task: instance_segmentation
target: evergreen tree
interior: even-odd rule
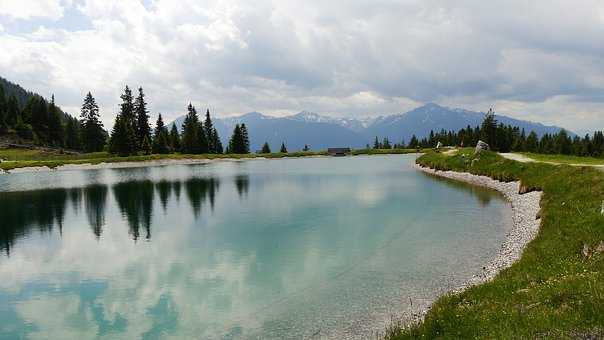
[[[138,145],[142,147],[142,143],[146,137],[150,141],[151,139],[151,129],[149,123],[149,117],[147,108],[147,104],[145,101],[145,96],[142,87],[139,87],[138,92],[139,93],[134,103],[133,109],[136,119],[136,129],[137,141]]]
[[[419,146],[419,142],[416,136],[414,135],[412,135],[412,139],[411,137],[408,147],[411,148],[418,148]]]
[[[271,150],[269,144],[266,142],[265,142],[262,147],[261,152],[263,154],[270,154],[271,152]]]
[[[7,101],[5,95],[4,88],[1,84],[0,87],[0,134],[4,134],[8,129],[8,125],[5,120],[6,120],[7,110]]]
[[[495,115],[492,107],[486,114],[481,126],[481,138],[493,149],[497,149],[497,120],[495,119]]]
[[[244,136],[242,132],[241,126],[238,124],[236,124],[228,146],[228,153],[239,154],[243,154],[247,153],[245,143]]]
[[[146,136],[145,136],[141,145],[140,150],[146,155],[150,155],[152,152],[152,147],[151,142],[150,142],[148,137]]]
[[[386,136],[383,140],[382,147],[384,149],[391,149],[391,145],[388,138]]]
[[[525,150],[529,152],[537,152],[538,150],[539,143],[539,139],[537,135],[534,131],[531,131],[528,136],[526,140],[525,146]]]
[[[218,145],[219,141],[218,134],[213,125],[210,115],[209,108],[206,112],[205,118],[203,126],[204,133],[207,139],[208,149],[208,153],[221,153],[218,149]]]
[[[200,149],[200,153],[205,154],[209,153],[209,142],[208,144],[209,139],[206,135],[203,123],[199,122],[201,123],[198,126],[198,136]]]
[[[170,138],[167,129],[164,124],[160,113],[157,121],[155,129],[153,144],[153,153],[166,154],[170,152],[169,140]]]
[[[174,152],[177,152],[181,150],[181,146],[180,135],[176,126],[176,124],[172,124],[172,126],[169,137],[169,143],[171,147]]]
[[[69,144],[73,147],[76,143],[79,145],[77,141],[81,139],[82,148],[86,152],[97,152],[103,150],[106,140],[106,134],[103,128],[103,124],[100,120],[99,112],[99,108],[93,96],[88,92],[83,103],[80,116],[81,132],[80,136],[77,136],[77,126],[75,123],[68,127],[70,131],[67,136],[70,140]]]
[[[310,149],[308,145],[306,144],[305,143],[303,150],[305,152],[311,151],[310,150]]]
[[[69,149],[76,150],[81,150],[80,131],[80,124],[76,118],[68,117],[65,128],[65,147]]]
[[[22,122],[21,114],[19,109],[19,105],[16,97],[12,94],[7,101],[6,108],[5,122],[8,127],[13,127]]]
[[[64,134],[63,127],[59,110],[55,103],[54,93],[52,97],[48,112],[49,117],[48,120],[48,127],[49,141],[51,145],[61,147],[64,145]]]
[[[212,135],[211,133],[212,138],[211,138],[214,148],[214,153],[221,154],[223,153],[223,146],[217,131],[216,128],[213,128],[212,131]]]
[[[128,156],[136,153],[136,135],[133,127],[131,123],[120,114],[119,113],[116,117],[115,123],[111,134],[110,145],[110,152],[117,154],[121,156]]]
[[[200,126],[197,114],[195,107],[190,104],[188,106],[188,112],[183,124],[183,130],[181,142],[182,150],[183,153],[187,153],[194,154],[201,153],[201,149],[199,135]]]
[[[243,148],[244,152],[242,153],[246,153],[246,154],[250,152],[250,145],[248,133],[245,123],[242,123],[241,126],[241,132],[243,143]]]
[[[381,147],[381,145],[379,141],[377,136],[376,135],[374,142],[373,149],[380,149]]]
[[[288,152],[286,147],[284,143],[283,141],[280,149],[280,153],[286,153]]]
[[[120,112],[121,120],[125,127],[126,138],[130,149],[129,154],[133,154],[137,153],[140,149],[140,144],[138,140],[137,133],[137,123],[136,114],[134,108],[134,101],[133,97],[132,92],[128,86],[125,86],[124,93],[119,97],[122,99],[122,103],[120,105]]]

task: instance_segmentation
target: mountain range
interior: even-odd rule
[[[363,119],[347,118],[336,118],[305,111],[290,116],[280,117],[269,116],[258,112],[250,112],[240,116],[224,118],[213,118],[213,122],[225,146],[236,124],[246,123],[249,134],[252,151],[259,150],[264,142],[268,142],[273,150],[277,150],[283,141],[290,151],[300,150],[306,145],[315,150],[321,150],[330,147],[347,147],[360,148],[372,143],[376,136],[381,140],[386,136],[393,144],[402,141],[408,142],[412,135],[422,138],[428,136],[431,130],[436,132],[442,129],[456,131],[469,125],[473,127],[480,125],[484,117],[484,113],[460,109],[454,109],[438,105],[433,103],[429,103],[405,113]],[[548,126],[538,123],[516,119],[500,115],[495,115],[498,122],[508,125],[516,126],[528,132],[534,131],[540,136],[546,133],[556,133],[562,129],[556,126]],[[172,122],[181,130],[184,120],[183,116]]]

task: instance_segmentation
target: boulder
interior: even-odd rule
[[[474,154],[478,154],[482,152],[482,151],[489,150],[490,148],[488,144],[480,140],[479,140],[475,148],[475,150]]]

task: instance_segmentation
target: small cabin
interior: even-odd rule
[[[348,148],[328,148],[328,154],[332,156],[344,156],[350,153],[352,149]]]

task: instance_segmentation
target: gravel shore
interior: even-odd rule
[[[482,272],[470,279],[464,286],[460,287],[457,291],[462,291],[468,287],[488,281],[495,277],[500,271],[511,266],[516,261],[521,257],[523,251],[527,244],[535,238],[539,230],[540,224],[539,214],[542,191],[536,191],[520,194],[520,182],[511,182],[507,183],[498,181],[485,176],[480,176],[467,173],[448,171],[440,171],[415,165],[416,168],[428,174],[460,181],[496,190],[502,193],[507,200],[511,203],[512,213],[512,225],[503,242],[497,256],[484,267]]]

